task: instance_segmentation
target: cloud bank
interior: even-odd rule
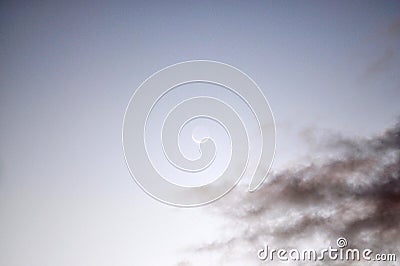
[[[215,212],[228,220],[222,237],[214,242],[202,245],[196,249],[197,254],[221,253],[227,262],[231,256],[232,260],[246,262],[256,262],[256,250],[266,243],[277,248],[324,248],[330,245],[335,246],[335,242],[338,237],[346,237],[350,247],[371,248],[377,252],[384,251],[399,254],[400,238],[400,122],[380,135],[371,138],[357,139],[335,136],[319,144],[320,148],[329,150],[329,155],[312,163],[270,174],[269,181],[255,193],[247,193],[241,188],[236,189],[216,205]]]

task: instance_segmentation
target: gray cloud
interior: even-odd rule
[[[390,70],[395,60],[395,53],[394,49],[390,48],[388,48],[381,54],[379,58],[369,64],[366,69],[365,74],[367,77],[373,75],[381,73]]]
[[[176,264],[176,266],[191,266],[192,265],[189,261],[185,260],[183,261],[181,261]]]
[[[400,17],[398,17],[398,18],[394,20],[390,26],[388,28],[388,33],[393,36],[400,36]]]
[[[352,247],[369,248],[379,251],[399,253],[400,239],[400,123],[377,136],[363,139],[352,139],[341,136],[332,136],[321,145],[330,151],[330,157],[309,164],[270,174],[268,183],[255,193],[245,193],[241,188],[237,189],[217,204],[216,213],[228,219],[225,231],[229,231],[229,237],[199,247],[195,251],[206,252],[230,252],[238,249],[255,251],[262,243],[268,243],[277,247],[304,247],[323,248],[330,244],[334,246],[337,237],[346,237]]]
[[[364,73],[365,77],[370,77],[376,75],[393,70],[394,68],[398,67],[397,63],[398,59],[397,60],[398,48],[397,50],[400,33],[400,16],[391,22],[383,32],[377,38],[378,42],[383,42],[383,47],[385,47],[376,58],[376,59],[369,62],[365,69]]]

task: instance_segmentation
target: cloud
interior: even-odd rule
[[[192,266],[192,265],[189,261],[185,260],[183,261],[181,261],[176,264],[176,266]]]
[[[364,72],[364,76],[368,78],[382,73],[393,71],[397,71],[398,65],[398,60],[397,56],[398,52],[398,48],[397,50],[400,34],[400,16],[390,23],[380,35],[376,37],[377,41],[375,44],[381,43],[382,47],[386,47],[380,51],[375,60],[370,61],[367,65]]]
[[[390,48],[389,48],[385,50],[385,51],[381,56],[374,61],[369,64],[366,69],[365,74],[367,77],[373,75],[379,74],[387,71],[391,69],[395,60],[395,53],[394,49]]]
[[[394,20],[390,26],[388,28],[388,33],[393,36],[398,37],[396,36],[400,36],[400,17],[398,17],[398,18]]]
[[[217,203],[214,212],[227,219],[227,225],[224,229],[226,237],[219,239],[212,243],[205,244],[197,248],[195,252],[218,252],[222,254],[231,254],[233,250],[243,250],[243,261],[249,256],[256,257],[256,250],[266,243],[276,247],[316,248],[321,249],[330,245],[335,246],[335,242],[338,237],[345,237],[352,247],[366,248],[399,254],[400,236],[400,122],[380,135],[371,138],[353,139],[337,135],[332,136],[321,145],[330,151],[329,155],[310,164],[295,167],[271,174],[267,183],[254,193],[246,193],[240,188],[236,189],[226,197]]]

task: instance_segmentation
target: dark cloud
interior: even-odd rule
[[[237,249],[247,249],[253,252],[264,243],[286,248],[306,246],[316,248],[324,248],[329,244],[334,246],[337,237],[345,237],[352,247],[369,248],[379,251],[399,253],[400,241],[400,123],[378,136],[364,139],[351,139],[337,135],[324,142],[324,148],[330,150],[330,155],[324,160],[270,174],[269,179],[256,193],[246,193],[240,188],[236,189],[226,197],[217,203],[216,212],[227,219],[227,226],[224,230],[229,231],[229,237],[202,246],[195,251],[210,252],[226,252]]]

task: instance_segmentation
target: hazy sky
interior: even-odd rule
[[[300,156],[307,156],[300,134],[306,129],[335,131],[354,136],[368,136],[393,124],[400,112],[399,98],[400,94],[400,3],[396,1],[334,1],[218,2],[142,2],[96,2],[66,1],[62,3],[26,1],[2,1],[0,5],[0,256],[0,265],[173,265],[185,256],[182,252],[193,245],[218,238],[221,221],[208,213],[209,205],[198,209],[178,209],[161,204],[148,196],[132,181],[123,158],[121,134],[124,111],[133,92],[149,75],[171,64],[192,59],[209,59],[228,63],[244,71],[256,81],[268,99],[275,117],[277,129],[277,148],[274,169],[283,167]]]

